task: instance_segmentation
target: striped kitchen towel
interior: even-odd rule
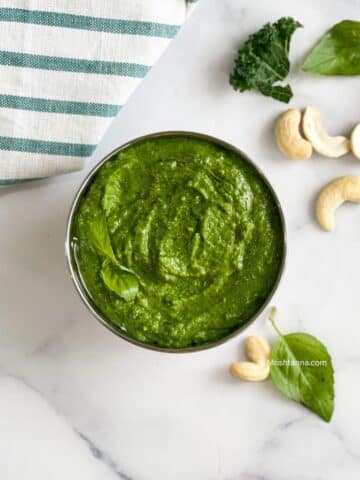
[[[90,156],[114,117],[118,112],[175,35],[189,10],[197,0],[0,0],[0,184],[3,185],[75,171],[81,169],[86,158]]]

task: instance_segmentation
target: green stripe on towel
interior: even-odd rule
[[[13,8],[0,8],[0,21],[5,21],[41,25],[54,26],[59,27],[120,34],[137,35],[170,38],[174,37],[179,30],[179,26],[175,25],[152,22],[148,22],[132,20],[112,19],[78,15],[70,14]]]
[[[133,63],[87,60],[62,57],[56,57],[23,53],[4,51],[0,51],[0,64],[4,65],[40,69],[58,71],[77,72],[110,75],[114,75],[141,78],[145,77],[150,68],[149,66]]]
[[[23,152],[65,156],[88,157],[92,154],[97,145],[68,143],[37,140],[31,139],[8,137],[0,136],[0,150],[11,151],[16,151]]]
[[[118,105],[82,102],[66,101],[54,100],[39,98],[26,97],[11,95],[0,95],[0,108],[8,108],[52,113],[69,114],[105,117],[113,117],[117,115],[121,107]]]
[[[26,183],[37,180],[41,180],[43,178],[31,178],[29,179],[13,179],[1,180],[0,178],[0,187]]]

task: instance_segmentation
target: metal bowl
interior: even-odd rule
[[[286,226],[283,211],[277,196],[268,180],[263,173],[241,150],[226,142],[211,136],[205,134],[182,131],[167,131],[147,135],[134,139],[114,150],[95,166],[86,177],[76,194],[69,213],[67,224],[65,250],[71,277],[75,285],[77,291],[87,308],[101,324],[118,336],[131,343],[147,349],[162,352],[175,353],[196,352],[209,349],[220,345],[236,336],[251,324],[263,311],[269,303],[278,286],[284,270],[286,255]],[[168,136],[184,136],[206,140],[211,142],[238,154],[248,162],[257,172],[267,186],[279,211],[283,234],[283,253],[278,276],[274,285],[266,300],[254,315],[244,324],[240,326],[230,334],[214,342],[197,346],[178,349],[170,348],[164,348],[138,341],[128,336],[104,317],[88,294],[79,274],[72,247],[72,230],[74,217],[81,199],[100,168],[117,153],[135,144],[144,140]]]

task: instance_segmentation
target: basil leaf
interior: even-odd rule
[[[274,382],[278,389],[286,396],[304,405],[317,414],[326,421],[330,421],[334,408],[334,372],[330,356],[325,346],[313,336],[305,333],[294,333],[287,335],[281,335],[280,338],[273,348],[271,356],[271,375]]]
[[[307,72],[324,75],[346,75],[348,76],[360,74],[360,22],[348,20],[344,20],[331,28],[314,47],[303,63],[303,70]]]
[[[117,262],[111,243],[106,221],[104,214],[101,211],[100,213],[96,212],[92,220],[89,224],[89,241],[91,245],[95,248],[102,254],[108,258],[115,263]]]
[[[290,17],[284,17],[272,24],[269,23],[265,25],[257,32],[250,36],[244,45],[239,50],[234,69],[230,77],[230,83],[234,89],[242,92],[248,90],[259,90],[264,96],[269,96],[286,103],[292,98],[292,91],[289,85],[284,86],[277,84],[286,78],[290,69],[290,64],[288,56],[289,52],[291,38],[296,29],[302,26],[299,22]]]
[[[137,278],[132,274],[123,270],[117,266],[110,262],[105,260],[101,272],[101,276],[104,283],[107,288],[119,296],[127,302],[131,301],[137,296],[139,288],[139,284]]]

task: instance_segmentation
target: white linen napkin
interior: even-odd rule
[[[85,160],[91,155],[114,117],[118,112],[175,35],[196,0],[88,0],[84,1],[64,0],[0,0],[0,185],[6,185],[26,180],[71,172],[82,168]]]

